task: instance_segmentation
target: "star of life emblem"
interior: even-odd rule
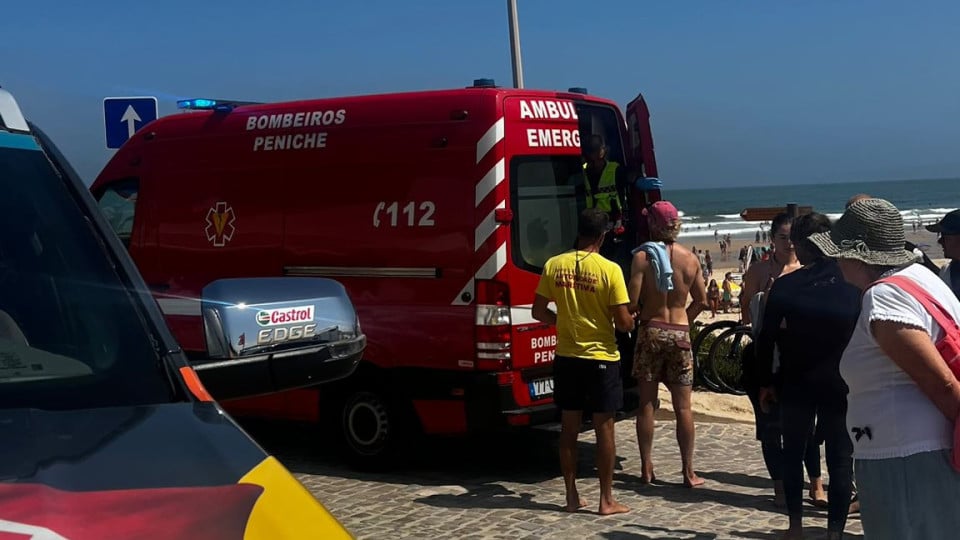
[[[223,247],[231,240],[236,230],[234,223],[236,218],[233,208],[223,201],[217,203],[209,209],[206,218],[207,227],[205,229],[205,233],[208,240],[216,247]]]

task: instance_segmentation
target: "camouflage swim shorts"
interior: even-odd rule
[[[648,321],[641,324],[636,344],[632,376],[641,382],[662,382],[669,385],[692,385],[694,372],[690,338],[688,326],[664,323],[656,321]]]

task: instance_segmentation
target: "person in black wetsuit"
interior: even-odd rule
[[[761,388],[761,404],[766,410],[775,399],[779,404],[783,441],[783,477],[790,527],[782,538],[802,538],[803,459],[809,445],[824,442],[829,479],[828,506],[828,538],[840,538],[846,522],[852,486],[852,444],[846,430],[847,387],[839,372],[839,362],[857,322],[860,308],[859,290],[846,282],[836,262],[823,256],[807,238],[813,233],[830,231],[830,220],[822,214],[812,213],[795,218],[791,230],[791,238],[803,267],[776,280],[767,297],[762,328],[757,338],[756,350]],[[773,375],[772,366],[775,344],[779,352],[779,371]],[[816,426],[816,441],[809,441],[808,434]]]
[[[763,299],[775,281],[802,267],[797,257],[791,240],[792,218],[786,213],[780,213],[772,220],[770,234],[774,241],[775,249],[767,260],[757,260],[750,265],[743,277],[743,285],[739,297],[743,324],[751,325],[752,336],[757,336],[763,323],[762,314]],[[756,438],[760,443],[763,459],[774,486],[774,504],[779,507],[785,506],[782,467],[782,434],[779,409],[774,407],[767,411],[761,410],[760,397],[760,386],[757,374],[760,370],[755,352],[756,341],[745,345],[742,354],[742,370],[741,381],[755,414]],[[811,485],[810,496],[818,506],[826,506],[827,502],[821,475],[821,459],[819,445],[809,444],[805,461]],[[812,440],[815,435],[812,426],[809,435]]]

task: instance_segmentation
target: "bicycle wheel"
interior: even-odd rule
[[[709,357],[710,346],[721,333],[726,330],[737,327],[738,323],[734,321],[724,320],[726,321],[716,321],[701,328],[698,332],[692,343],[691,348],[694,361],[694,374],[706,387],[715,392],[723,392],[723,390],[711,373]]]
[[[751,327],[739,325],[724,331],[711,344],[708,356],[708,361],[710,365],[711,374],[714,380],[725,392],[737,395],[745,395],[746,392],[742,385],[743,363],[742,355],[744,347],[752,342]]]

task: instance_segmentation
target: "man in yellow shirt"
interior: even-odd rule
[[[591,411],[597,442],[597,466],[601,492],[599,514],[606,515],[627,512],[628,508],[615,500],[612,493],[612,481],[616,452],[615,448],[614,415],[623,405],[623,391],[620,370],[620,356],[614,331],[628,332],[634,329],[634,320],[628,309],[629,298],[623,273],[618,265],[600,255],[599,250],[607,233],[610,217],[602,209],[590,208],[580,214],[576,248],[551,258],[546,262],[536,293],[532,314],[537,320],[556,326],[558,340],[554,364],[554,401],[561,410],[560,461],[566,489],[566,510],[573,513],[587,504],[580,498],[576,486],[577,440],[584,410]],[[556,302],[556,314],[547,307],[550,301]]]

